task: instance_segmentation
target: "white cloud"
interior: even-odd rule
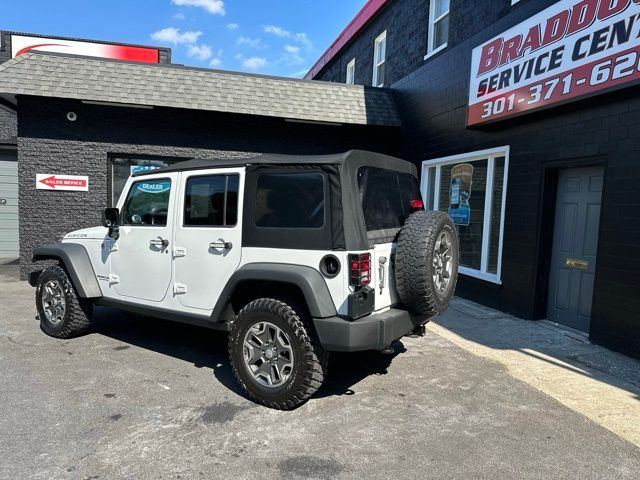
[[[242,64],[245,68],[253,70],[257,70],[263,68],[267,65],[267,59],[260,57],[251,57],[243,60]]]
[[[306,33],[294,33],[279,26],[275,25],[267,25],[263,27],[264,32],[267,33],[272,34],[281,38],[287,38],[292,40],[303,45],[308,49],[312,49],[312,43],[309,39]]]
[[[195,58],[201,61],[205,61],[211,58],[213,54],[211,47],[206,45],[193,44],[188,46],[187,53],[189,57]]]
[[[172,3],[179,6],[184,6],[199,7],[204,9],[212,14],[216,14],[225,15],[225,5],[223,0],[172,0]]]
[[[238,29],[239,27],[240,26],[236,23],[231,23],[227,24],[227,29],[231,30],[229,31],[234,31]]]
[[[174,19],[183,20],[186,18],[184,14],[182,13],[177,13],[173,15],[173,17]]]
[[[296,46],[290,45],[286,45],[285,48],[286,51],[291,54],[299,54],[300,52],[300,48]]]
[[[257,49],[262,49],[267,48],[267,46],[263,44],[261,39],[259,38],[252,38],[240,36],[236,41],[237,45],[244,45]]]
[[[221,58],[217,57],[215,57],[210,61],[209,66],[212,67],[217,67],[221,66],[222,62]]]
[[[161,42],[170,43],[174,45],[183,44],[192,44],[197,42],[198,38],[202,35],[202,31],[189,31],[181,32],[180,30],[173,27],[168,27],[150,34],[152,39]]]
[[[281,27],[274,25],[267,25],[265,26],[264,27],[264,32],[267,33],[273,34],[279,37],[286,38],[292,37],[291,36],[291,32],[286,30]]]

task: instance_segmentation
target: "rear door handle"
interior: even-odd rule
[[[209,244],[209,248],[219,250],[230,250],[233,246],[231,242],[225,242],[224,240],[220,240],[216,242],[212,242]]]
[[[162,237],[157,237],[159,238],[150,240],[150,244],[151,246],[162,247],[167,247],[169,244],[169,240],[165,239],[162,239]]]

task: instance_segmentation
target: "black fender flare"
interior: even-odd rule
[[[219,320],[238,285],[245,281],[251,281],[274,282],[295,285],[301,290],[312,318],[323,318],[336,316],[337,312],[328,288],[324,279],[319,271],[311,267],[300,265],[261,262],[243,265],[231,276],[219,298],[211,314],[211,319],[214,323]]]
[[[88,253],[83,245],[74,243],[60,243],[39,246],[33,249],[32,262],[43,260],[58,260],[63,263],[72,283],[76,289],[78,296],[82,298],[95,298],[102,297],[102,293],[93,268],[90,261]]]

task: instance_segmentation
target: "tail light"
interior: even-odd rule
[[[362,254],[349,254],[350,278],[350,285],[355,286],[364,286],[369,284],[371,280],[371,257],[369,253]]]
[[[414,210],[422,210],[424,209],[424,205],[422,200],[417,199],[415,200],[411,200],[410,203],[410,208]]]

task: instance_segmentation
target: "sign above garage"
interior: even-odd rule
[[[89,183],[88,176],[63,175],[47,174],[36,174],[36,189],[47,190],[70,191],[88,191],[88,187]]]
[[[159,63],[159,53],[157,49],[152,48],[78,41],[34,36],[12,35],[11,42],[12,58],[23,54],[30,51],[39,51],[70,54],[150,63]]]
[[[477,125],[620,88],[640,80],[640,0],[562,0],[473,50],[467,124]]]

